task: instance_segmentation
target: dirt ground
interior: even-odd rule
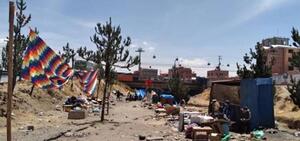
[[[141,101],[127,102],[115,102],[115,105],[111,105],[110,114],[106,116],[106,121],[102,123],[99,120],[99,113],[89,113],[86,119],[82,120],[67,120],[67,113],[62,111],[62,105],[67,96],[79,94],[81,90],[79,84],[75,82],[74,89],[72,92],[68,83],[62,91],[54,91],[53,94],[43,90],[35,89],[33,95],[29,96],[28,94],[31,87],[30,83],[20,82],[17,86],[13,98],[13,119],[12,124],[13,130],[13,141],[49,141],[53,140],[64,141],[81,141],[85,140],[92,141],[97,141],[101,140],[106,141],[118,141],[122,140],[127,141],[137,141],[140,135],[148,137],[161,137],[165,140],[186,140],[183,133],[178,133],[175,126],[176,124],[168,122],[166,118],[155,118],[154,111],[143,107]],[[285,89],[278,88],[275,104],[275,110],[276,120],[279,120],[278,125],[279,129],[277,134],[272,134],[266,133],[267,140],[278,141],[295,141],[300,140],[300,137],[293,136],[296,130],[288,128],[290,126],[280,120],[280,117],[285,117],[282,119],[293,119],[298,116],[299,110],[290,104],[288,96]],[[197,95],[190,100],[192,106],[188,106],[185,110],[204,112],[207,112],[207,101],[209,97],[209,90],[205,90],[203,95]],[[0,114],[0,141],[6,141],[6,118]],[[5,97],[6,86],[0,86],[0,109],[6,110]],[[247,140],[243,137],[249,137],[249,135],[244,135],[232,133],[232,141]],[[122,86],[118,85],[113,88],[117,89],[125,93],[128,90]],[[34,130],[30,131],[26,130],[28,126],[34,126]],[[200,104],[196,105],[198,101]]]
[[[106,141],[137,141],[140,134],[147,137],[162,137],[166,141],[180,140],[184,141],[189,139],[185,139],[183,133],[177,132],[175,127],[168,123],[165,118],[155,119],[153,110],[141,107],[141,101],[135,101],[133,102],[118,102],[113,106],[111,108],[110,114],[105,118],[107,119],[103,124],[99,120],[99,114],[92,113],[88,115],[87,119],[81,120],[67,120],[67,113],[59,111],[54,111],[54,110],[45,112],[45,114],[40,116],[40,118],[30,122],[24,119],[25,122],[14,128],[13,133],[13,141],[50,141],[54,140],[59,141],[97,141],[101,140]],[[266,133],[267,140],[278,141],[286,141],[291,140],[296,141],[300,139],[292,135],[293,132],[279,130],[278,134],[270,134]],[[233,135],[232,141],[238,141],[247,140],[242,136],[250,136],[248,135],[243,135],[232,133]],[[5,141],[5,131],[2,127],[0,134],[0,140]],[[35,129],[31,131],[22,130],[28,125],[33,125]],[[197,107],[189,107],[187,108],[203,112],[205,108]],[[17,117],[21,120],[24,117]]]
[[[15,141],[40,141],[44,140],[71,141],[77,140],[78,141],[97,141],[101,140],[106,141],[134,141],[138,140],[139,134],[148,137],[162,137],[166,140],[185,140],[183,134],[177,132],[175,128],[173,128],[166,123],[166,119],[163,118],[159,119],[154,119],[154,111],[141,107],[141,102],[136,101],[134,102],[119,102],[115,104],[117,105],[111,107],[110,115],[105,118],[109,120],[106,120],[103,124],[99,120],[99,114],[92,113],[88,115],[87,119],[81,120],[67,120],[67,113],[59,111],[48,111],[38,119],[34,121],[27,123],[20,124],[13,132],[13,137]],[[35,128],[34,131],[30,131],[22,130],[26,125],[34,125]],[[0,136],[0,141],[5,140],[5,130],[1,129]]]

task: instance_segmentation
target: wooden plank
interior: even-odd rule
[[[11,129],[11,122],[12,104],[13,84],[13,59],[12,55],[13,51],[13,40],[14,22],[14,18],[15,10],[14,3],[15,2],[11,1],[9,3],[9,38],[7,55],[8,63],[8,79],[7,96],[7,141],[11,141],[12,140]]]

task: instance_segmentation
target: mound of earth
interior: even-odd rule
[[[41,122],[41,120],[46,121],[50,121],[54,123],[57,119],[55,116],[56,113],[62,111],[62,106],[64,102],[68,96],[78,96],[82,91],[82,87],[78,80],[74,79],[73,84],[73,90],[71,87],[72,83],[71,79],[67,84],[65,84],[61,90],[57,89],[49,90],[45,90],[38,88],[34,88],[33,92],[31,96],[29,94],[32,87],[31,83],[27,81],[18,81],[13,94],[13,99],[12,103],[13,107],[12,114],[13,119],[12,123],[12,127],[19,127],[21,126],[35,123],[35,125],[40,126],[35,122],[43,123],[43,127],[45,122]],[[0,86],[0,132],[5,132],[6,120],[5,116],[6,110],[7,92],[7,84],[5,83]],[[128,91],[124,84],[121,84],[116,83],[111,89],[119,90],[124,93]],[[102,80],[98,91],[99,93],[98,95],[100,99],[102,99],[104,84]],[[95,95],[96,97],[97,93],[96,91]]]
[[[203,92],[192,97],[190,99],[188,102],[188,105],[199,106],[200,106],[204,107],[209,105],[209,98],[210,92],[210,88],[208,88],[203,91]]]
[[[274,108],[275,116],[278,121],[286,123],[289,127],[289,128],[298,129],[300,128],[300,112],[299,107],[295,105],[290,97],[290,93],[288,91],[286,86],[276,86],[276,92],[274,100]]]

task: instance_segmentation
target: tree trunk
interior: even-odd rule
[[[107,86],[107,81],[105,81],[104,91],[103,95],[102,104],[101,117],[101,121],[103,122],[104,121],[105,107],[106,98]]]
[[[101,82],[101,80],[100,76],[98,76],[98,80],[97,93],[97,97],[96,95],[97,99],[99,98],[99,94]],[[99,73],[99,75],[100,75],[100,74]]]
[[[71,76],[71,91],[73,91],[73,84],[74,86],[73,81],[73,76]]]
[[[107,109],[107,116],[109,113],[109,106],[110,102],[109,99],[111,92],[112,86],[113,85],[109,84],[109,91],[108,96]]]
[[[109,81],[108,80],[110,79],[108,79],[110,71],[109,68],[110,68],[108,64],[106,64],[105,69],[105,84],[103,96],[102,103],[101,119],[102,123],[104,120],[105,106],[106,98],[107,88]]]
[[[16,75],[14,70],[13,72],[13,78],[12,82],[13,81],[12,89],[13,91],[16,85]]]
[[[1,82],[3,71],[3,69],[1,69],[0,72],[0,82]]]
[[[34,84],[33,84],[30,92],[29,94],[31,97],[35,86]]]
[[[17,81],[21,81],[22,79],[21,73],[22,73],[20,69],[18,75],[19,76],[19,80]]]

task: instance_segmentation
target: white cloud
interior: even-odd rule
[[[144,41],[141,43],[145,46],[149,45],[148,44],[148,42]]]
[[[144,49],[142,50],[145,50],[145,52],[153,53],[155,51],[156,47],[155,48],[156,44],[155,43],[146,41],[142,41],[138,39],[133,39],[133,41],[131,45],[129,46],[133,49],[135,49],[140,47]]]
[[[238,25],[248,21],[256,17],[265,12],[273,9],[279,7],[277,6],[281,6],[284,3],[289,1],[287,0],[259,0],[257,3],[252,6],[249,6],[249,8],[244,8],[247,10],[243,12],[233,21],[232,25]]]
[[[155,47],[151,46],[150,45],[147,49],[148,51],[153,52],[155,49]]]
[[[180,65],[181,63],[183,66],[192,67],[201,67],[205,65],[207,65],[208,61],[204,59],[200,58],[196,58],[190,59],[179,58]]]

